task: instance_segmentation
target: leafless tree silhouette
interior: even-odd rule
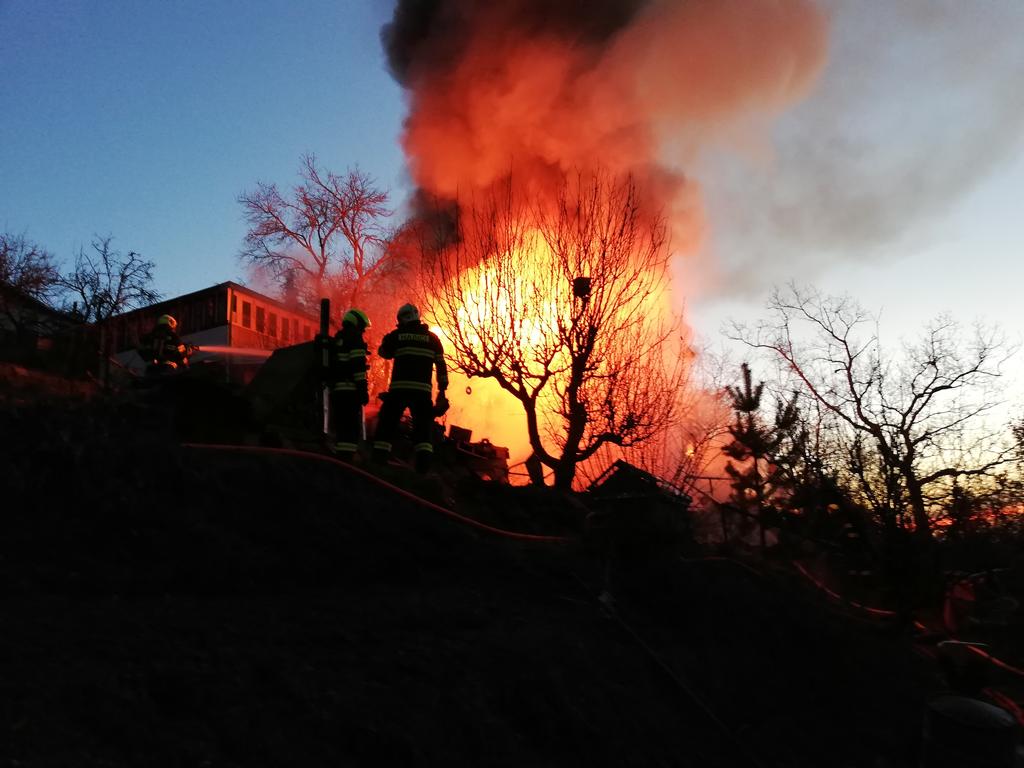
[[[1002,364],[1012,352],[998,331],[978,326],[968,335],[948,316],[930,322],[916,340],[904,342],[898,353],[883,346],[874,318],[848,297],[826,296],[813,289],[790,286],[773,292],[768,307],[770,317],[752,326],[737,325],[733,335],[755,348],[768,350],[782,360],[810,397],[820,403],[842,435],[846,449],[846,466],[867,501],[886,523],[911,528],[923,540],[930,540],[938,501],[947,498],[956,479],[988,474],[1012,460],[1012,447],[1004,437],[1005,429],[989,424],[986,418],[1001,402],[995,389]]]
[[[72,309],[82,322],[101,324],[115,314],[154,303],[161,295],[152,287],[154,263],[141,257],[138,253],[130,250],[126,256],[112,248],[112,236],[94,237],[89,250],[81,248],[70,271],[61,278],[61,285],[66,292],[65,304],[68,311]]]
[[[370,177],[357,169],[341,175],[318,169],[313,154],[302,157],[299,183],[288,193],[282,193],[276,184],[258,183],[256,189],[239,196],[249,226],[239,258],[245,263],[266,268],[286,292],[292,291],[301,305],[311,309],[322,296],[331,295],[353,306],[393,267],[387,246],[389,235],[384,225],[392,212],[388,207],[388,193],[380,189]]]
[[[530,444],[538,461],[553,470],[557,487],[571,488],[578,466],[607,446],[626,448],[640,444],[663,432],[673,419],[677,391],[687,371],[678,320],[666,321],[668,262],[665,221],[661,214],[645,210],[633,179],[613,179],[603,174],[579,175],[565,181],[544,201],[526,200],[510,182],[482,199],[463,204],[456,243],[430,257],[424,274],[431,312],[448,337],[456,366],[469,376],[491,378],[519,401],[525,412]]]
[[[19,338],[29,332],[37,331],[41,318],[38,313],[26,313],[20,310],[20,297],[26,296],[50,307],[55,300],[60,286],[60,276],[54,257],[43,248],[20,235],[0,232],[0,287],[10,290],[0,290],[0,312]]]

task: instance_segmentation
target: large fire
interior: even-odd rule
[[[521,368],[527,381],[538,381],[549,375],[550,384],[536,387],[547,448],[557,454],[553,441],[558,429],[559,394],[572,361],[566,330],[588,322],[598,322],[607,333],[623,327],[648,328],[650,318],[670,317],[668,285],[655,274],[638,274],[637,270],[650,270],[654,265],[637,265],[634,271],[626,270],[620,275],[599,274],[600,284],[595,286],[589,276],[574,280],[565,273],[565,266],[536,229],[526,229],[522,242],[504,253],[493,253],[476,264],[457,269],[442,295],[427,297],[437,324],[433,327],[456,358],[473,361],[478,369],[487,369],[486,360],[510,379]],[[482,376],[470,378],[457,371],[453,373],[452,423],[470,426],[493,441],[510,448],[514,464],[525,460],[531,453],[522,405],[493,378]],[[598,356],[591,362],[593,376],[614,375],[619,360]],[[665,358],[665,368],[672,368],[677,361]],[[607,305],[591,309],[590,301]]]
[[[534,359],[542,355],[541,347],[557,327],[562,312],[553,292],[538,293],[537,286],[550,278],[551,254],[534,236],[530,247],[516,249],[514,261],[519,267],[512,273],[502,273],[504,267],[493,260],[470,267],[462,274],[457,290],[462,302],[456,309],[451,333],[439,324],[433,326],[449,351],[459,341],[480,354],[485,343],[496,338],[508,328],[516,337],[506,340],[531,351],[523,357]],[[471,427],[477,435],[510,449],[510,464],[521,464],[531,453],[522,406],[492,378],[471,378],[454,369],[451,373],[452,407],[448,419],[450,423]],[[429,303],[436,305],[439,297],[429,297]],[[522,472],[513,472],[513,479],[522,478]]]
[[[403,140],[411,176],[420,190],[419,200],[465,201],[485,197],[505,187],[542,208],[567,177],[597,172],[634,179],[640,192],[639,207],[667,216],[672,251],[693,258],[702,239],[702,211],[694,178],[685,174],[700,150],[782,111],[809,91],[826,60],[826,18],[813,0],[593,0],[584,4],[574,0],[399,0],[393,20],[382,32],[393,74],[407,90],[409,109]],[[501,334],[510,348],[531,347],[525,358],[550,364],[546,343],[577,307],[572,277],[550,267],[550,256],[542,247],[523,251],[517,259],[493,264],[481,254],[462,265],[468,275],[458,282],[464,303],[457,316],[435,317],[457,355],[472,356],[474,334]],[[491,380],[476,378],[464,383],[472,394],[454,399],[451,417],[525,453],[522,409]],[[654,293],[629,309],[670,327],[677,320],[686,291],[676,285],[674,307],[666,291]],[[603,350],[605,356],[629,357],[623,348]],[[637,275],[621,274],[611,282],[634,282]],[[496,273],[514,263],[515,275]]]

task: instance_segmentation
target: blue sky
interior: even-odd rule
[[[324,167],[340,170],[356,163],[402,200],[406,190],[398,138],[404,109],[402,94],[385,70],[378,29],[391,15],[390,1],[345,0],[169,0],[165,2],[0,0],[0,104],[0,229],[25,234],[67,260],[95,234],[115,236],[115,246],[140,252],[157,263],[157,287],[169,296],[245,275],[235,258],[246,229],[235,197],[258,181],[293,182],[301,154],[314,151]],[[940,311],[952,311],[966,321],[981,315],[1018,334],[1024,269],[1024,153],[1024,3],[1014,0],[821,0],[832,19],[830,61],[814,94],[747,146],[722,146],[706,152],[694,173],[704,187],[711,229],[702,261],[714,265],[718,280],[689,298],[691,320],[702,335],[713,338],[725,317],[756,315],[772,282],[810,279],[830,291],[847,290],[884,317],[893,336],[908,332]]]
[[[0,123],[0,228],[25,234],[66,259],[95,234],[112,234],[118,248],[136,250],[157,263],[157,286],[169,296],[242,275],[235,258],[245,230],[236,196],[259,180],[290,184],[304,152],[314,152],[323,165],[337,170],[356,163],[389,189],[401,190],[403,161],[397,143],[403,109],[400,92],[385,70],[377,32],[390,15],[389,3],[269,0],[257,2],[186,0],[160,2],[0,0],[0,97],[5,117]]]

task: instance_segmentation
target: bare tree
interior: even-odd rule
[[[20,235],[0,233],[0,287],[10,290],[0,290],[0,312],[18,337],[40,329],[41,318],[39,313],[25,312],[22,303],[22,297],[28,297],[48,307],[52,306],[59,287],[60,275],[53,256],[43,248]]]
[[[773,292],[768,305],[769,317],[751,327],[736,325],[734,336],[752,347],[768,350],[781,358],[809,395],[824,407],[847,432],[848,466],[866,498],[894,523],[902,526],[904,510],[917,537],[930,541],[938,501],[947,497],[956,478],[987,475],[1011,460],[1012,454],[999,429],[989,427],[985,417],[1000,404],[993,388],[1009,351],[997,332],[979,326],[968,336],[947,316],[931,322],[916,341],[905,342],[897,355],[882,345],[874,319],[849,298],[829,296],[793,285]]]
[[[688,358],[685,364],[685,377],[674,397],[673,422],[664,432],[625,453],[623,457],[646,471],[694,497],[709,498],[714,495],[714,483],[721,478],[715,466],[721,464],[721,448],[727,438],[731,415],[725,394],[726,358],[707,347],[697,349],[692,346],[692,340],[687,340]],[[606,466],[602,464],[593,469],[585,467],[589,477],[596,477]]]
[[[379,189],[371,178],[357,169],[342,175],[319,171],[314,155],[303,156],[299,183],[286,195],[274,184],[258,183],[256,190],[239,196],[249,227],[240,256],[243,262],[268,269],[284,288],[294,290],[302,304],[311,308],[321,296],[332,294],[353,306],[373,284],[387,274],[392,264],[387,247],[388,236],[383,223],[392,213],[388,207],[388,192]]]
[[[556,486],[570,488],[580,465],[606,446],[625,448],[640,444],[663,432],[672,421],[677,391],[686,373],[685,354],[672,343],[680,340],[678,321],[664,322],[668,272],[665,222],[661,215],[644,211],[634,180],[580,175],[561,184],[549,201],[530,203],[515,192],[512,183],[465,207],[458,221],[458,242],[435,257],[426,270],[428,305],[450,341],[456,366],[467,375],[493,379],[519,401],[525,411],[529,441],[536,459],[554,471]]]
[[[101,324],[116,314],[153,303],[160,298],[160,293],[152,288],[154,263],[141,257],[137,252],[130,251],[125,255],[111,247],[113,237],[97,237],[91,242],[90,249],[80,248],[71,271],[61,278],[61,285],[69,295],[65,303],[73,302],[75,314],[84,322]]]

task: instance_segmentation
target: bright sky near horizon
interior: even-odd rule
[[[0,229],[24,234],[66,261],[96,233],[156,261],[157,288],[169,296],[245,275],[236,258],[246,228],[236,197],[258,181],[292,184],[302,153],[314,152],[324,167],[339,170],[358,164],[401,201],[408,190],[399,143],[404,106],[401,91],[386,71],[378,33],[392,12],[391,2],[358,0],[179,0],[157,3],[122,0],[0,0],[0,104]],[[809,279],[830,292],[847,291],[881,315],[890,335],[909,334],[938,312],[949,311],[967,323],[979,316],[1001,324],[1011,337],[1019,336],[1024,262],[1024,3],[1012,0],[822,0],[831,18],[830,60],[814,93],[770,127],[709,148],[691,172],[704,189],[710,224],[701,268],[692,277],[701,287],[688,301],[691,322],[702,336],[713,339],[726,316],[756,317],[772,282]]]

